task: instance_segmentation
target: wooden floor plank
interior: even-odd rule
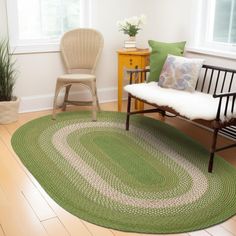
[[[165,236],[189,236],[189,234],[187,233],[180,233],[178,234],[172,234],[168,235],[170,234],[165,234]]]
[[[23,186],[31,188],[34,186],[30,185],[26,185],[29,181],[22,171],[17,164],[9,151],[5,145],[4,146],[0,139],[0,148],[1,152],[0,159],[0,185],[5,193],[8,200],[9,200],[9,204],[3,208],[0,214],[2,215],[1,219],[2,219],[4,223],[1,222],[4,229],[7,227],[6,231],[12,230],[9,221],[12,217],[14,219],[15,215],[18,215],[17,219],[15,219],[16,223],[20,221],[22,226],[23,226],[23,230],[29,228],[29,233],[27,230],[28,235],[46,235],[46,232],[42,226],[39,220],[30,206],[24,198],[21,192]],[[3,212],[7,213],[8,217],[4,216]]]
[[[5,158],[0,159],[0,161],[4,166],[4,168],[9,172],[7,173],[12,174],[12,176],[18,177],[17,178],[13,178],[15,182],[14,186],[17,187],[18,185],[18,190],[22,192],[27,201],[30,205],[40,220],[40,221],[54,217],[55,217],[55,214],[42,196],[32,183],[28,178],[28,177],[25,173],[19,166],[15,159],[12,157],[12,153],[6,148],[4,144],[0,141],[0,147]],[[14,173],[11,173],[13,169]]]
[[[142,236],[188,236],[188,234],[186,233],[182,233],[178,234],[142,234]]]
[[[163,234],[140,234],[143,236],[166,236]]]
[[[92,234],[94,236],[114,236],[114,233],[110,230],[106,228],[95,225],[88,222],[83,221],[83,222]]]
[[[6,236],[1,225],[0,223],[0,236]]]
[[[141,234],[137,233],[133,233],[125,232],[114,230],[112,230],[113,234],[116,236],[143,236],[143,234],[139,233]],[[150,234],[148,235],[150,236]]]
[[[232,219],[229,219],[229,220],[221,224],[224,228],[233,234],[236,235],[236,221]]]
[[[70,234],[72,236],[82,235],[85,236],[91,236],[92,234],[90,232],[80,219],[77,217],[68,212],[55,202],[45,191],[35,179],[33,176],[29,175],[34,184],[46,200],[49,205],[53,210],[54,212]]]
[[[199,230],[201,231],[196,231],[188,233],[189,235],[190,236],[211,236],[211,234],[210,234],[204,230]]]
[[[10,207],[5,206],[7,207],[0,207],[0,219],[2,232],[6,235],[4,236],[21,236],[28,235],[28,232],[26,231],[24,226],[20,220],[16,212],[12,213],[12,210],[8,208]]]
[[[16,130],[16,128],[17,130],[20,125],[21,127],[21,123],[17,121],[18,122],[16,122],[9,124],[5,125],[5,127],[8,131],[9,133],[13,134]]]
[[[217,236],[234,236],[234,234],[230,233],[230,232],[220,225],[216,225],[218,226],[214,226],[206,229],[206,231],[212,235]]]
[[[45,236],[47,235],[45,230],[42,226],[41,223],[35,215],[31,208],[28,205],[20,194],[14,193],[14,199],[10,199],[8,204],[3,207],[1,205],[0,210],[0,221],[4,231],[5,232],[7,236],[10,235],[17,235],[22,236],[26,235],[39,236]]]
[[[2,206],[3,207],[9,204],[9,202],[4,191],[3,190],[1,186],[1,183],[0,185],[0,208]]]
[[[0,163],[0,185],[4,192],[5,192],[8,203],[1,207],[0,212],[0,221],[4,230],[7,235],[15,235],[12,233],[16,232],[20,235],[46,235],[46,232],[42,226],[39,220],[35,214],[32,209],[25,200],[23,196],[19,190],[15,185],[14,179],[10,175],[9,171]],[[17,231],[14,231],[13,227],[16,227]],[[20,232],[23,234],[18,233]]]
[[[92,234],[80,219],[74,216],[62,208],[56,203],[55,204],[54,200],[50,199],[51,200],[48,200],[49,205],[52,207],[57,216],[63,224],[64,226],[71,236],[76,236],[80,235],[87,236],[92,236]]]
[[[57,217],[55,218],[50,219],[43,221],[42,222],[42,223],[47,232],[49,236],[69,236],[69,233],[68,232],[62,224]]]
[[[190,234],[186,233],[183,233],[179,234],[165,234],[165,236],[188,236]],[[146,236],[148,236],[147,234]]]
[[[48,204],[39,192],[39,191],[34,188],[28,188],[23,190],[22,191],[22,192],[25,198],[40,220],[41,221],[55,217],[56,217],[56,215]]]

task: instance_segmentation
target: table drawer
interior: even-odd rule
[[[131,56],[127,55],[123,56],[123,54],[120,59],[120,63],[123,67],[128,68],[134,68],[136,67],[141,68],[142,59],[141,56]]]

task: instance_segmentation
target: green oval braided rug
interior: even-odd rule
[[[125,114],[112,112],[104,112],[98,113],[98,122],[91,122],[91,112],[71,112],[58,114],[56,121],[52,121],[50,115],[32,121],[19,128],[12,137],[12,146],[23,163],[52,198],[59,204],[67,210],[80,218],[98,225],[125,231],[148,233],[174,233],[198,230],[211,226],[226,220],[236,214],[236,169],[221,158],[216,157],[214,165],[214,171],[211,175],[207,171],[209,153],[200,145],[173,127],[153,119],[142,116],[132,116],[131,121],[130,131],[125,131]]]

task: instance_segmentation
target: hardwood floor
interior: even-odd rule
[[[145,234],[129,233],[121,232],[97,226],[79,219],[63,209],[53,201],[41,187],[31,174],[27,171],[13,151],[10,141],[12,135],[16,129],[25,123],[31,120],[51,113],[51,111],[42,111],[38,112],[21,114],[18,122],[7,125],[0,125],[0,236],[74,236],[142,236]],[[176,118],[172,119],[166,118],[166,122],[176,127],[194,138],[207,147],[210,145],[209,140],[210,132],[185,121]],[[207,236],[211,235],[218,236],[229,236],[236,235],[236,216],[221,224],[204,230],[177,235],[190,236]],[[222,158],[223,157],[236,167],[236,150],[232,149],[221,153]],[[102,110],[117,110],[117,103],[107,103],[101,105]],[[222,137],[218,140],[220,144],[232,142]],[[72,107],[68,110],[79,109]],[[158,118],[158,115],[153,115],[153,117]]]

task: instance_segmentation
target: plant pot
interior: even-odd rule
[[[10,101],[4,101],[0,102],[0,124],[8,124],[14,122],[18,120],[18,115],[20,100],[20,98],[14,97],[14,100]]]
[[[128,49],[129,48],[136,48],[136,37],[134,36],[129,36],[128,40],[125,41],[124,46],[124,47]]]

